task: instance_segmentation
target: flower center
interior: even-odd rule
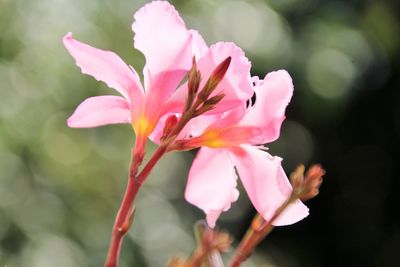
[[[211,147],[215,148],[224,146],[224,143],[220,135],[217,131],[211,131],[208,131],[201,136],[202,142],[205,146]]]
[[[151,131],[150,123],[148,119],[142,116],[140,118],[133,123],[133,127],[135,131],[136,135],[141,136],[146,136],[151,133],[148,132]]]

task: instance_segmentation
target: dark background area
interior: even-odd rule
[[[297,91],[287,112],[287,117],[299,121],[308,128],[316,140],[317,148],[311,162],[321,162],[327,171],[320,195],[309,203],[311,214],[310,218],[291,227],[277,229],[263,245],[267,251],[269,247],[278,246],[289,250],[298,256],[306,266],[399,266],[398,255],[400,244],[400,230],[398,189],[400,185],[398,173],[396,169],[400,164],[398,155],[399,141],[400,110],[399,50],[398,44],[383,61],[381,57],[376,57],[355,81],[347,99],[329,101],[308,96],[305,85],[300,85],[304,91]],[[322,1],[306,13],[296,12],[289,15],[288,20],[295,30],[301,33],[304,25],[304,18],[321,14],[321,10],[326,10],[327,5],[342,5],[347,14],[336,14],[332,12],[329,16],[343,18],[351,25],[362,25],[362,17],[372,5],[379,1]],[[396,26],[399,20],[399,3],[394,1],[384,3],[393,13]],[[293,67],[294,81],[301,81],[301,66]],[[370,26],[361,29],[369,36],[375,29]],[[312,108],[303,100],[308,97],[313,98]],[[342,39],[342,45],[346,46],[347,39]],[[399,36],[398,25],[395,35]],[[384,42],[383,38],[378,38],[379,42]],[[326,32],[327,39],[330,33]]]

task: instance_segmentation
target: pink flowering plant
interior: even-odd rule
[[[250,254],[261,240],[276,226],[292,224],[308,216],[308,208],[301,202],[317,195],[324,171],[319,165],[313,165],[305,175],[303,165],[296,170],[289,181],[281,165],[282,158],[270,155],[262,145],[275,141],[279,136],[281,125],[285,118],[285,110],[293,94],[293,84],[290,76],[284,69],[269,73],[262,79],[250,75],[250,63],[242,50],[233,43],[219,42],[209,47],[197,31],[188,29],[173,6],[165,1],[153,1],[135,13],[132,27],[134,34],[134,47],[144,54],[146,62],[143,71],[143,84],[134,68],[128,65],[115,53],[95,48],[74,39],[71,32],[62,39],[65,46],[83,73],[87,74],[117,90],[122,96],[111,95],[91,97],[82,102],[68,120],[68,127],[86,128],[119,123],[130,123],[136,136],[126,191],[114,223],[108,254],[105,263],[105,267],[116,267],[123,239],[133,223],[134,203],[138,192],[156,164],[166,153],[200,148],[189,173],[185,194],[186,200],[204,211],[207,223],[198,224],[199,245],[188,259],[173,258],[168,266],[199,266],[207,262],[211,266],[222,266],[208,255],[227,251],[232,241],[227,233],[214,230],[218,218],[222,212],[227,211],[239,195],[237,187],[238,174],[247,194],[258,213],[247,233],[236,250],[230,266],[239,266]],[[159,145],[148,161],[144,161],[146,144],[149,139]],[[249,103],[255,94],[255,103]]]

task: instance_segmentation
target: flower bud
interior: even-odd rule
[[[214,109],[217,104],[225,97],[225,94],[221,93],[220,93],[206,100],[203,104],[196,112],[194,116],[198,116],[210,110]]]
[[[297,188],[303,185],[304,181],[304,178],[305,166],[302,164],[298,166],[297,167],[294,172],[291,173],[290,178],[291,183],[293,187],[293,188]]]
[[[209,78],[203,88],[198,97],[204,101],[208,99],[208,98],[222,80],[224,77],[229,67],[231,61],[231,57],[229,56],[217,66],[211,74]]]
[[[307,172],[305,177],[304,186],[304,190],[305,188],[303,195],[301,196],[301,200],[307,200],[315,197],[319,193],[319,189],[321,185],[323,180],[322,177],[325,173],[325,169],[322,169],[321,165],[312,165]]]
[[[184,112],[189,110],[191,107],[193,103],[199,88],[201,80],[201,75],[197,68],[195,57],[193,57],[192,63],[192,67],[189,72],[188,75],[188,93],[184,109]]]
[[[232,237],[227,232],[221,231],[222,232],[218,232],[216,237],[215,240],[215,247],[219,252],[223,253],[229,251],[233,241]]]
[[[195,95],[197,92],[200,84],[201,76],[200,71],[198,71],[196,61],[194,56],[192,62],[192,67],[189,72],[188,77],[188,83],[189,95]]]
[[[299,165],[294,172],[290,175],[290,179],[293,189],[293,193],[295,198],[299,198],[303,201],[313,198],[319,193],[319,189],[323,181],[322,177],[325,173],[325,170],[318,164],[311,166],[308,170],[304,176],[305,169],[304,165]]]
[[[178,121],[178,119],[176,115],[170,115],[167,119],[164,125],[163,132],[161,139],[162,140],[166,138],[172,131],[176,125]]]
[[[218,84],[224,77],[228,69],[231,62],[231,56],[229,56],[216,67],[210,76],[209,80]]]

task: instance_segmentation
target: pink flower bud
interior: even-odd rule
[[[210,76],[210,78],[209,79],[218,84],[224,77],[228,69],[231,62],[231,57],[229,56],[216,67]]]
[[[178,121],[178,117],[177,119],[176,115],[170,115],[167,119],[164,125],[163,132],[163,136],[162,134],[161,140],[165,139],[172,131],[176,125]]]
[[[228,69],[231,62],[231,57],[229,56],[223,61],[214,69],[206,83],[201,91],[198,96],[198,98],[203,99],[201,100],[206,101],[211,94],[222,80],[224,77]]]

